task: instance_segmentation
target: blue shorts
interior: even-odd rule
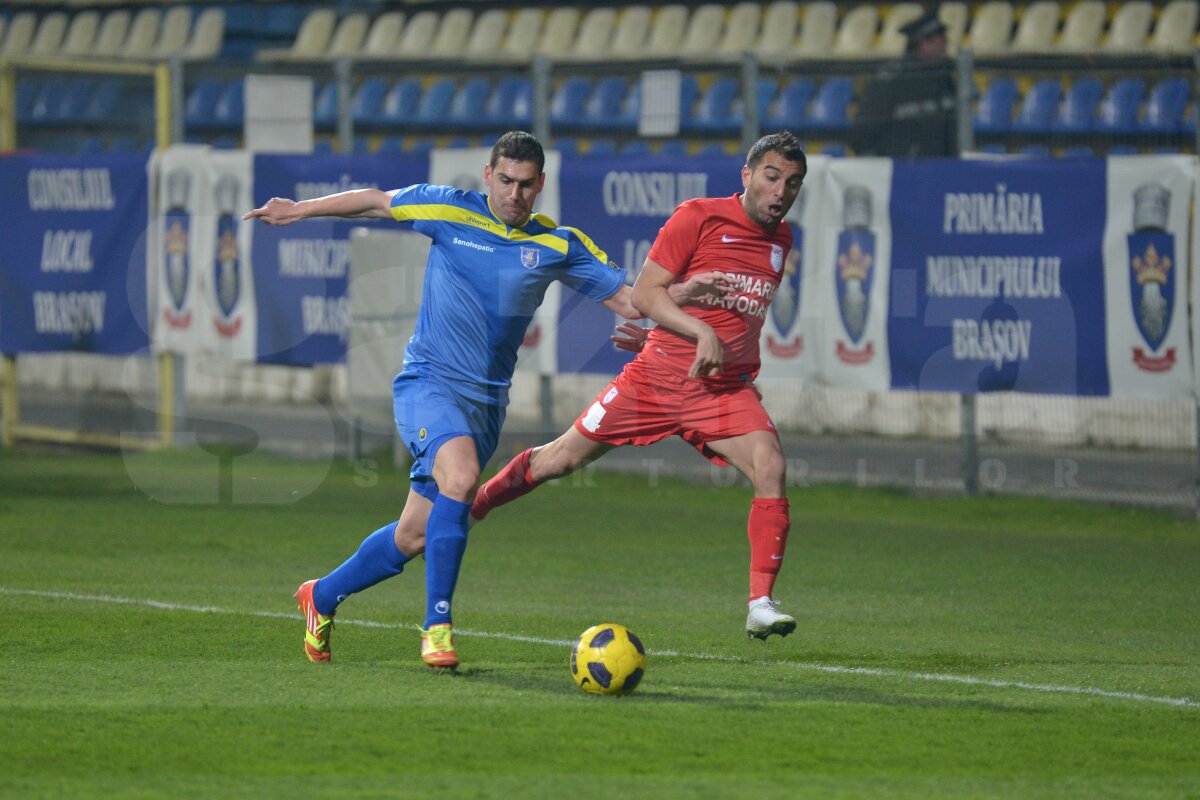
[[[393,381],[394,417],[401,439],[413,457],[410,479],[414,490],[431,500],[436,499],[437,490],[432,471],[437,452],[449,440],[462,436],[473,437],[481,472],[494,453],[505,416],[505,408],[498,404],[475,401],[464,397],[436,379],[402,371]]]

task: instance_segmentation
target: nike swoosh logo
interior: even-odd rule
[[[783,556],[777,555],[772,555],[770,558],[773,560],[782,560]]]
[[[722,242],[729,243],[741,241],[741,239],[737,238],[732,238],[727,235],[722,235]]]

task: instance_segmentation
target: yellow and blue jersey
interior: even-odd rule
[[[518,351],[528,326],[550,283],[556,279],[599,302],[613,296],[623,284],[626,275],[585,234],[571,227],[559,227],[547,217],[535,213],[523,227],[510,227],[493,216],[484,193],[421,183],[399,191],[392,200],[391,217],[432,240],[415,333],[409,341],[403,370],[442,379],[471,400],[506,405]]]

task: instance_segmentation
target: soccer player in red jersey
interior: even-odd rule
[[[618,446],[651,444],[677,434],[717,465],[733,465],[750,480],[755,494],[749,514],[750,596],[746,630],[750,637],[786,636],[796,628],[795,618],[781,612],[771,595],[784,555],[789,528],[789,509],[785,489],[785,463],[778,435],[753,382],[760,367],[759,338],[769,305],[780,284],[784,262],[793,242],[789,226],[780,224],[798,195],[807,170],[806,157],[793,134],[782,132],[763,137],[751,147],[741,173],[744,191],[731,197],[694,199],[681,204],[663,226],[634,285],[632,301],[638,311],[657,322],[640,352],[563,435],[549,444],[522,452],[479,490],[469,514],[477,523],[495,508],[519,498],[546,481],[568,474]],[[725,274],[724,293],[681,307],[668,295],[668,286],[712,270]]]

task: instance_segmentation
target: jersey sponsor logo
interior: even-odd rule
[[[495,252],[495,248],[491,246],[485,245],[479,243],[461,239],[457,236],[452,239],[453,244],[470,248],[484,252],[493,253]]]
[[[526,246],[522,245],[520,248],[520,258],[522,266],[528,270],[534,269],[539,265],[540,259],[540,250],[535,246]]]

